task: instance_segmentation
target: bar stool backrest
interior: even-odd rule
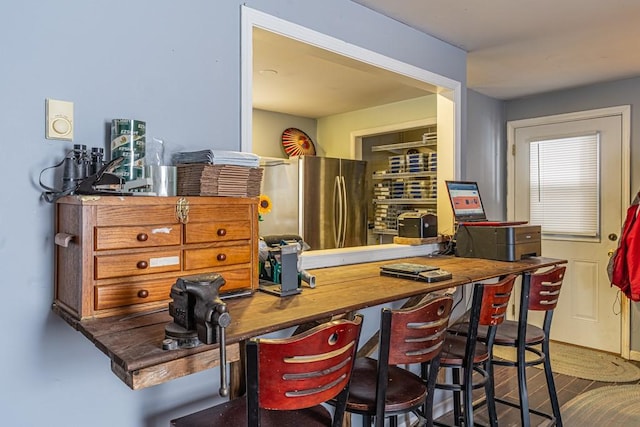
[[[431,361],[440,353],[447,329],[453,302],[452,297],[444,296],[436,298],[418,306],[406,309],[393,310],[385,308],[382,313],[381,340],[381,353],[388,351],[388,364],[395,365],[421,363]],[[388,345],[388,350],[382,347]]]
[[[449,296],[443,296],[430,299],[415,306],[405,309],[383,309],[381,315],[375,406],[375,426],[385,426],[385,403],[387,399],[387,391],[390,366],[401,365],[421,364],[423,379],[417,378],[419,385],[423,385],[423,381],[427,382],[427,399],[432,407],[433,395],[440,358],[454,300]],[[403,404],[408,408],[410,402],[405,400]],[[396,425],[398,420],[394,420],[390,425]],[[405,399],[412,394],[406,393]],[[402,400],[395,396],[396,401]],[[404,386],[410,388],[410,384]]]
[[[292,410],[311,407],[337,397],[339,402],[335,418],[342,412],[341,417],[344,412],[351,373],[357,350],[362,321],[362,316],[358,315],[354,320],[338,320],[329,322],[289,338],[279,339],[252,339],[247,344],[247,400],[249,425],[258,418],[258,408],[277,410]]]
[[[482,301],[478,324],[488,326],[496,326],[502,323],[505,318],[509,300],[517,275],[509,275],[498,282],[494,284],[484,284],[482,292]]]
[[[530,276],[529,307],[530,310],[543,311],[554,310],[557,304],[566,268],[565,266],[559,266],[545,272],[532,274]]]

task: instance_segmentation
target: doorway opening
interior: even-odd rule
[[[280,37],[284,37],[323,50],[323,58],[337,55],[351,62],[358,62],[358,68],[367,68],[378,74],[393,75],[405,85],[412,85],[423,90],[425,94],[433,94],[436,99],[438,130],[438,143],[447,147],[446,154],[439,155],[438,161],[448,163],[447,169],[454,170],[459,163],[462,116],[462,83],[429,71],[393,59],[377,53],[275,17],[253,9],[243,6],[242,11],[241,82],[242,93],[241,118],[241,151],[253,152],[253,82],[254,77],[253,60],[253,39],[255,30],[270,32]],[[335,148],[334,153],[342,157],[359,158],[355,153],[356,148],[353,142],[350,148],[347,144]],[[322,135],[326,140],[336,141],[332,136]],[[319,134],[327,128],[317,125]]]

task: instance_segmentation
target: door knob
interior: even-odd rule
[[[615,251],[614,249],[610,249],[608,252],[608,256],[610,257],[613,256],[613,255]]]

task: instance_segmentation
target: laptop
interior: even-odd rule
[[[428,282],[434,282],[452,279],[452,273],[435,266],[410,263],[393,263],[380,266],[380,274],[382,275]]]
[[[460,226],[510,226],[526,224],[529,221],[493,221],[487,219],[481,198],[477,182],[471,181],[445,181],[456,223]]]

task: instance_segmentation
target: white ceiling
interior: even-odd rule
[[[498,99],[511,99],[544,92],[630,77],[640,76],[640,55],[638,51],[640,36],[640,0],[537,0],[533,1],[513,0],[406,0],[400,1],[378,0],[352,0],[358,3],[463,49],[468,52],[468,88]]]
[[[264,110],[290,114],[303,117],[317,118],[405,100],[426,95],[435,91],[434,87],[398,74],[360,62],[356,60],[258,28],[253,29],[253,107]]]
[[[467,0],[352,0],[358,3],[465,50],[468,54],[467,87],[490,97],[507,100],[534,94],[624,78],[640,76],[640,54],[637,50],[640,38],[640,0],[538,0],[534,1],[494,0],[471,1]],[[255,108],[315,118],[423,96],[433,89],[401,76],[262,30],[254,29],[254,56],[253,95]]]

